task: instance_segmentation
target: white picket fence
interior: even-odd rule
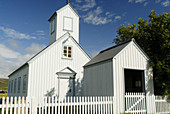
[[[112,114],[115,112],[115,108],[114,108],[116,104],[114,103],[115,99],[115,97],[111,96],[107,96],[103,97],[68,97],[64,98],[54,97],[46,97],[41,100],[41,103],[37,103],[37,99],[35,98],[31,98],[25,97],[27,98],[21,97],[7,97],[6,100],[3,96],[2,103],[1,105],[0,103],[0,114]],[[125,113],[140,114],[166,114],[170,113],[170,102],[167,101],[167,99],[159,96],[153,96],[155,95],[149,96],[145,96],[144,93],[126,93],[125,98]]]
[[[106,97],[68,97],[64,98],[54,97],[47,97],[43,98],[42,102],[38,104],[36,104],[36,99],[34,98],[30,99],[28,98],[24,99],[24,97],[19,97],[17,100],[16,96],[14,102],[12,101],[13,97],[10,101],[9,97],[7,97],[6,101],[4,97],[1,104],[0,105],[0,110],[1,114],[9,114],[7,113],[14,114],[56,114],[113,114],[114,106],[113,108],[114,97],[110,97],[108,96]]]
[[[146,97],[144,93],[126,93],[125,98],[125,113],[143,114],[169,114],[170,112],[170,101],[167,100],[166,97],[151,95],[152,96],[148,95]]]
[[[125,113],[131,113],[142,114],[146,114],[147,110],[146,112],[146,98],[144,93],[126,93],[125,96]]]
[[[31,112],[31,99],[23,97],[22,98],[20,97],[16,98],[18,97],[9,97],[11,98],[7,97],[6,100],[4,96],[2,99],[2,104],[0,104],[0,113],[3,114],[28,114],[28,112]]]
[[[163,114],[168,113],[170,113],[170,99],[168,102],[167,99],[168,98],[160,96],[156,96],[155,98],[155,102],[156,112],[159,113]]]

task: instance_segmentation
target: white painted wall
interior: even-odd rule
[[[113,96],[113,69],[112,71],[113,67],[112,60],[107,60],[109,61],[106,61],[92,65],[88,66],[85,67],[84,77],[83,81],[84,93],[83,95],[88,96]]]
[[[29,70],[28,65],[26,65],[21,68],[16,72],[12,74],[9,78],[8,89],[12,87],[12,93],[11,90],[10,91],[8,90],[8,96],[27,96],[27,85],[28,81],[26,83],[26,91],[24,94],[23,91],[23,77],[26,75],[28,79],[28,68]],[[20,94],[18,91],[18,78],[21,77]],[[17,79],[16,88],[16,93],[14,93],[14,85],[15,79]],[[12,83],[12,79],[13,81],[13,87],[12,85],[11,87]],[[10,87],[9,86],[10,84]]]
[[[59,38],[64,34],[68,32],[70,33],[73,38],[74,36],[74,38],[79,44],[79,17],[76,13],[75,15],[75,11],[68,5],[65,6],[57,11],[57,14],[55,15],[54,16],[50,21],[50,27],[49,40],[49,44],[53,43],[53,42]],[[64,22],[64,17],[67,17],[72,19],[73,21],[73,30],[71,31],[64,30],[64,23],[66,24],[68,23]],[[55,28],[56,26],[55,33],[54,31],[51,35],[51,23],[53,19],[54,17],[56,22]]]
[[[129,69],[144,70],[145,72],[145,84],[147,94],[149,93],[154,94],[153,87],[153,76],[152,72],[149,67],[149,62],[145,56],[142,53],[139,49],[134,43],[135,42],[131,42],[127,47],[128,48],[124,48],[121,53],[116,56],[113,60],[114,72],[113,77],[114,75],[114,91],[116,99],[116,103],[118,107],[116,109],[121,112],[124,112],[124,103],[125,87],[124,70],[125,68]]]
[[[28,92],[28,96],[32,96],[41,98],[42,96],[46,96],[52,89],[54,93],[53,95],[56,96],[58,95],[58,78],[56,74],[58,72],[67,67],[69,67],[77,73],[75,81],[80,83],[83,76],[83,65],[87,63],[90,59],[74,41],[72,38],[69,38],[69,35],[66,35],[61,38],[51,45],[41,53],[39,54],[29,62],[29,81]],[[63,58],[62,54],[63,50],[63,45],[67,45],[72,46],[72,59],[67,59]],[[79,90],[76,89],[76,93],[80,95]]]

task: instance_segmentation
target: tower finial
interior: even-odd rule
[[[69,4],[69,0],[67,0],[67,4]]]

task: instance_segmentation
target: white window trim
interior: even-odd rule
[[[18,90],[17,88],[18,91],[16,92],[20,93],[21,91],[21,77],[18,77]]]
[[[62,58],[64,59],[68,59],[72,60],[73,58],[73,46],[68,45],[64,45],[63,44],[62,51]],[[71,47],[71,57],[68,57],[68,47]],[[67,48],[67,57],[64,56],[64,47],[66,46]]]
[[[63,31],[73,32],[73,19],[72,17],[63,16]],[[71,30],[69,30],[64,28],[65,24],[64,18],[65,19],[66,18],[70,18],[72,21],[71,22],[71,26],[72,24]]]
[[[27,80],[27,75],[24,75],[23,78],[23,88],[22,92],[25,93],[26,93]],[[24,84],[24,80],[25,78],[25,82]],[[25,87],[24,89],[24,85],[25,83]]]
[[[51,22],[51,34],[53,34],[54,33],[56,28],[55,27],[55,22],[56,24],[55,19],[54,17]]]

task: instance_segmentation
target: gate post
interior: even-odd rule
[[[155,101],[155,96],[153,95],[146,95],[146,103],[147,113],[150,114],[156,114],[156,110]]]

